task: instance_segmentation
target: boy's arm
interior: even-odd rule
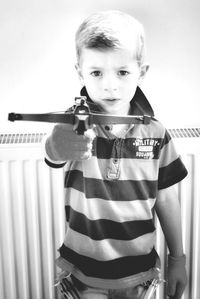
[[[174,299],[180,299],[184,290],[187,280],[186,272],[185,267],[185,256],[183,252],[182,238],[181,219],[181,215],[180,206],[175,186],[170,187],[165,189],[159,190],[155,207],[161,226],[163,230],[169,251],[168,264],[168,296]]]

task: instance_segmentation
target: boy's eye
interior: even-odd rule
[[[128,71],[124,70],[120,70],[118,73],[118,75],[122,76],[126,76],[130,73]]]
[[[99,71],[93,71],[91,74],[92,76],[97,77],[102,75],[103,74]]]

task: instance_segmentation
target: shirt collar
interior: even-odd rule
[[[148,115],[153,117],[154,116],[154,112],[149,102],[144,94],[140,88],[141,87],[137,87],[135,94],[130,103],[131,105],[131,115]],[[89,106],[93,113],[94,112],[102,111],[101,107],[93,102],[90,98],[85,87],[85,85],[81,90],[80,92],[81,96],[86,96],[87,98],[87,102],[89,105]]]

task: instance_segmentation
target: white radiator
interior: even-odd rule
[[[64,210],[63,169],[50,169],[44,162],[40,142],[44,134],[1,134],[0,139],[0,299],[57,299],[58,297],[53,286],[56,269],[53,262],[57,256],[57,250],[63,241],[64,233]],[[189,280],[183,299],[198,299],[200,291],[199,283],[200,279],[200,192],[199,188],[200,176],[200,129],[188,129],[184,130],[171,130],[171,134],[174,138],[175,142],[189,173],[188,177],[181,183],[177,187],[182,209],[183,235],[184,246],[187,257],[187,268]],[[157,222],[157,249],[160,254],[163,265],[166,264],[166,248],[160,226]],[[157,299],[166,299],[165,283],[157,291]],[[165,265],[162,273],[163,277],[166,270]]]
[[[64,233],[63,184],[63,170],[54,170],[46,166],[43,160],[43,156],[39,141],[43,135],[38,134],[8,135],[1,136],[0,157],[0,299],[55,299],[54,283],[55,271],[54,261],[56,256],[56,251],[62,242]]]

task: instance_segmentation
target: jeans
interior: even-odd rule
[[[59,288],[62,294],[62,299],[72,299],[70,298],[79,299],[144,299],[149,283],[143,284],[133,287],[126,288],[120,289],[103,289],[91,287],[84,284],[74,277],[72,276],[69,278],[65,278],[61,281],[60,286]],[[154,294],[151,298],[151,299],[155,298]]]

